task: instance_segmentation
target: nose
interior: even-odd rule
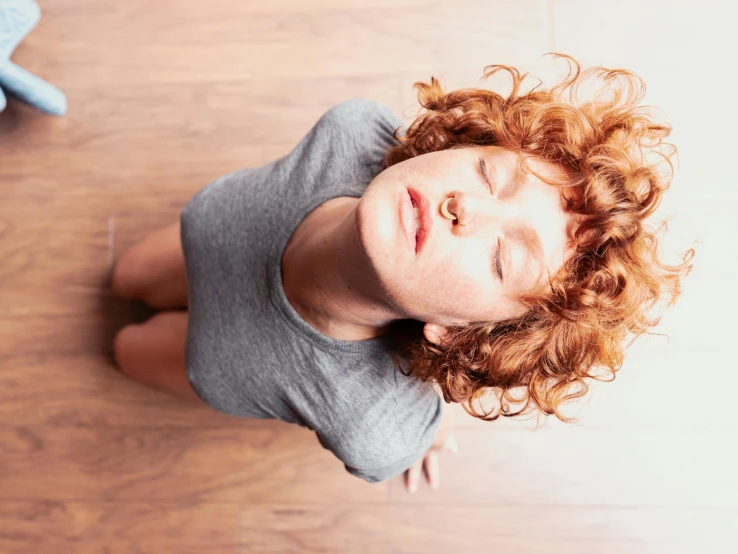
[[[493,209],[492,202],[493,198],[481,199],[476,196],[469,195],[461,191],[454,191],[452,200],[448,204],[448,210],[451,214],[456,216],[456,227],[459,227],[458,232],[471,233],[482,224],[488,225],[493,224],[499,226],[501,214],[499,209]]]

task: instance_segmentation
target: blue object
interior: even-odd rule
[[[9,60],[10,56],[20,42],[37,24],[41,15],[40,9],[34,0],[0,0],[0,112],[6,107],[6,98],[3,92],[53,115],[62,115],[66,112],[67,104],[65,95],[57,88],[18,66]]]

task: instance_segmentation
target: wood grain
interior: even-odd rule
[[[47,498],[109,499],[186,501],[197,499],[232,501],[239,499],[260,502],[311,497],[320,483],[322,503],[385,490],[387,485],[365,486],[342,474],[342,466],[327,452],[322,452],[313,433],[291,426],[277,425],[213,428],[190,428],[179,425],[172,427],[91,427],[66,429],[20,426],[0,427],[7,475],[0,476],[0,489],[7,498],[43,495]],[[725,485],[734,482],[734,471],[738,458],[731,445],[719,443],[722,433],[694,432],[675,433],[589,430],[498,431],[463,428],[456,430],[461,456],[443,456],[443,487],[437,492],[425,487],[415,495],[406,495],[401,478],[390,481],[392,503],[435,504],[479,503],[493,505],[520,504],[679,507],[738,507],[734,488]],[[480,482],[480,475],[495,476]],[[47,468],[38,476],[37,467]]]
[[[74,501],[13,501],[0,505],[0,546],[6,554],[25,553],[30,544],[37,553],[56,552],[97,553],[101,544],[110,553],[159,552],[202,552],[197,545],[207,544],[207,552],[220,553],[242,552],[260,554],[305,553],[357,554],[473,552],[482,549],[529,554],[606,552],[616,554],[687,554],[704,551],[728,553],[730,529],[738,523],[738,512],[710,509],[624,509],[605,507],[565,507],[411,506],[336,504],[328,506],[295,503],[258,505],[213,503],[174,504],[157,502],[93,503]]]
[[[348,98],[367,97],[385,103],[407,124],[419,110],[411,84],[438,76],[447,87],[478,86],[485,64],[534,64],[558,42],[586,48],[566,13],[580,5],[542,0],[326,0],[114,2],[110,0],[42,1],[43,18],[14,54],[13,60],[63,89],[69,99],[68,115],[55,119],[11,100],[0,118],[0,553],[342,553],[433,553],[489,551],[520,554],[736,552],[732,531],[738,527],[735,427],[731,420],[667,415],[655,420],[639,417],[652,394],[604,396],[605,409],[631,418],[600,419],[582,429],[553,424],[533,433],[530,423],[472,421],[458,406],[460,455],[441,457],[442,488],[434,493],[423,483],[415,495],[405,493],[401,477],[372,486],[348,474],[310,431],[281,422],[235,419],[130,382],[115,370],[111,359],[112,335],[125,323],[143,320],[154,312],[141,304],[113,298],[108,284],[112,260],[146,234],[173,221],[192,194],[225,172],[266,163],[289,152],[328,107]],[[687,404],[691,397],[686,387],[659,387],[656,377],[642,383]],[[730,405],[730,386],[716,400]],[[690,360],[699,367],[699,351]]]
[[[0,479],[0,498],[80,499],[162,501],[185,503],[203,500],[252,503],[271,502],[309,502],[318,503],[349,502],[381,502],[386,500],[388,483],[368,484],[348,474],[339,460],[322,448],[311,431],[277,421],[268,421],[259,426],[221,428],[147,427],[131,428],[99,427],[58,429],[40,427],[0,426],[4,472]]]

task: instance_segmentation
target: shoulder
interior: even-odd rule
[[[347,471],[369,482],[377,482],[389,479],[401,473],[424,455],[436,437],[442,416],[442,400],[432,387],[419,386],[409,388],[399,387],[387,402],[378,401],[361,409],[349,411],[333,421],[341,421],[340,426],[332,425],[316,434],[322,445],[333,452],[344,464]]]
[[[384,149],[397,142],[394,136],[394,131],[402,126],[402,121],[391,111],[389,107],[375,100],[363,98],[354,98],[342,102],[328,109],[321,117],[316,127],[329,129],[333,133],[338,134],[348,146],[354,145],[362,149],[370,147],[373,143]]]
[[[384,121],[401,124],[399,120],[388,106],[375,100],[366,98],[353,98],[341,102],[335,105],[326,111],[320,119],[330,123],[352,123],[357,124],[368,123],[374,121]]]
[[[403,125],[388,107],[374,100],[366,99],[351,99],[339,103],[325,111],[282,163],[282,168],[288,171],[295,170],[315,176],[324,185],[331,182],[335,183],[358,182],[368,184],[381,170],[388,149],[398,144],[394,131]]]

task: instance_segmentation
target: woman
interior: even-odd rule
[[[652,120],[639,105],[645,87],[639,78],[628,71],[593,68],[582,73],[576,60],[563,56],[570,64],[569,76],[550,90],[520,91],[523,76],[509,66],[489,66],[485,77],[503,69],[511,75],[514,87],[506,98],[484,88],[444,92],[437,81],[416,84],[424,111],[406,130],[387,108],[370,100],[349,100],[330,109],[287,156],[261,167],[226,174],[197,193],[186,205],[177,224],[153,234],[126,252],[116,265],[112,286],[121,297],[141,299],[162,311],[143,324],[125,326],[115,338],[115,356],[122,371],[133,378],[182,396],[196,398],[225,413],[241,417],[276,418],[313,429],[321,445],[334,453],[351,473],[372,483],[405,472],[408,489],[415,490],[423,466],[432,486],[438,486],[438,450],[453,449],[452,428],[440,400],[463,403],[468,413],[487,420],[536,410],[563,418],[561,404],[586,393],[586,379],[613,376],[622,362],[624,338],[644,333],[657,322],[649,310],[664,297],[672,301],[679,295],[681,277],[690,270],[691,250],[676,267],[659,261],[657,236],[644,225],[669,185],[670,177],[652,157],[656,153],[670,170],[673,147],[664,141],[671,128]],[[603,82],[593,102],[579,102],[575,89],[588,78]],[[472,405],[490,393],[498,400],[490,411],[479,411]]]

